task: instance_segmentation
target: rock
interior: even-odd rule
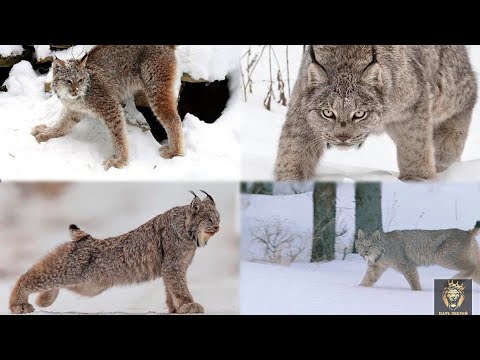
[[[51,48],[56,49],[65,49],[70,47],[74,45],[50,45]]]

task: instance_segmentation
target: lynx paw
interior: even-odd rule
[[[183,151],[181,152],[176,151],[172,150],[169,146],[162,146],[159,151],[160,151],[161,158],[162,157],[166,159],[170,159],[176,156],[183,156]]]
[[[183,305],[178,309],[178,313],[181,314],[187,314],[200,313],[204,313],[204,308],[200,304],[193,302],[191,303],[187,303]]]
[[[10,310],[12,314],[25,314],[34,312],[34,309],[32,305],[28,303],[24,303],[26,304],[22,304],[12,305],[10,306]]]
[[[48,141],[51,137],[49,134],[49,128],[45,125],[42,124],[37,126],[32,129],[31,133],[39,143]]]
[[[362,281],[359,285],[359,286],[368,287],[372,287],[373,284],[366,282]]]
[[[400,180],[404,182],[423,182],[432,181],[436,179],[435,175],[429,178],[424,178],[417,176],[410,175],[406,175],[404,176],[400,176],[399,179]]]
[[[122,168],[127,165],[127,160],[123,158],[112,157],[112,158],[106,160],[102,163],[106,172],[111,167]]]
[[[38,125],[33,128],[31,132],[32,135],[35,136],[40,133],[45,131],[44,130],[48,127],[46,125],[42,124],[40,125]]]

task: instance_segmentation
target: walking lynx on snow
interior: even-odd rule
[[[300,70],[291,98],[286,120],[281,133],[275,167],[276,180],[299,181],[311,179],[315,174],[315,169],[326,148],[333,146],[343,149],[361,146],[370,134],[386,132],[397,146],[397,159],[401,180],[421,181],[435,178],[437,173],[445,170],[454,162],[459,160],[464,148],[477,94],[477,86],[465,46],[449,45],[397,45],[377,45],[371,46],[349,45],[310,45],[304,53]]]
[[[168,159],[184,154],[184,141],[180,117],[177,112],[177,97],[175,93],[176,68],[175,45],[98,45],[80,60],[71,60],[63,61],[57,58],[53,62],[53,78],[52,87],[64,106],[63,114],[58,122],[52,127],[37,125],[31,132],[39,143],[67,134],[86,115],[101,119],[108,128],[113,141],[114,155],[103,163],[106,171],[113,166],[121,169],[128,163],[128,147],[126,131],[125,115],[120,102],[132,98],[136,91],[143,91],[156,117],[167,132],[168,145],[160,148],[161,156]]]
[[[418,266],[438,265],[448,269],[460,271],[454,278],[472,278],[475,282],[480,283],[480,253],[475,237],[480,231],[480,222],[477,222],[473,230],[467,231],[457,229],[435,230],[403,230],[384,233],[377,230],[369,236],[359,229],[355,245],[359,253],[368,263],[368,269],[360,285],[369,287],[374,285],[385,271],[390,267],[403,274],[412,290],[422,290],[417,270]]]
[[[67,289],[85,296],[96,296],[110,287],[145,282],[162,277],[165,282],[167,307],[170,313],[204,313],[203,307],[194,301],[187,285],[186,273],[197,248],[206,246],[209,239],[219,231],[220,216],[213,199],[210,195],[203,191],[207,196],[202,200],[193,193],[194,198],[189,205],[175,207],[155,217],[139,227],[125,234],[105,239],[95,238],[73,224],[69,226],[71,241],[60,245],[31,267],[27,272],[20,276],[10,296],[9,309],[14,314],[30,313],[35,310],[28,300],[30,293],[40,293],[37,298],[37,306],[48,307],[54,302],[60,289]]]

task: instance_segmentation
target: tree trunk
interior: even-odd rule
[[[244,194],[248,193],[247,184],[246,182],[241,182],[240,185],[240,191],[243,195]]]
[[[317,182],[314,186],[313,200],[314,202],[314,228],[312,250],[312,262],[327,260],[333,260],[335,256],[336,224],[335,225],[336,215],[336,183],[323,183]]]
[[[382,229],[382,219],[381,196],[381,183],[356,183],[355,192],[356,212],[355,239],[360,228],[365,232],[370,233]],[[356,253],[355,245],[352,252]]]
[[[247,186],[247,193],[253,194],[272,195],[273,193],[273,183],[271,182],[254,182],[250,183],[250,186]]]

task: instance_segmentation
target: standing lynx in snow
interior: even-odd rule
[[[52,127],[37,125],[31,132],[39,143],[65,135],[86,115],[103,120],[110,132],[113,142],[114,156],[104,162],[105,171],[113,166],[121,169],[128,163],[128,147],[126,131],[125,116],[120,102],[132,97],[139,90],[143,91],[156,117],[166,130],[169,144],[160,148],[161,156],[168,159],[184,154],[184,141],[180,117],[177,112],[177,97],[175,93],[176,68],[175,45],[98,45],[80,60],[71,60],[63,61],[56,58],[53,62],[53,78],[52,87],[64,106],[63,114],[58,122]]]
[[[417,181],[435,178],[437,173],[445,170],[454,162],[459,160],[464,148],[477,94],[477,86],[465,46],[447,45],[416,45],[412,46],[378,45],[370,46],[348,45],[314,45],[308,47],[304,54],[298,78],[293,91],[286,120],[280,139],[275,168],[276,180],[293,181],[308,180],[314,176],[316,166],[327,147],[334,146],[343,149],[361,146],[370,134],[386,132],[397,146],[397,160],[400,171],[399,179]]]
[[[457,229],[435,230],[407,230],[395,231],[384,233],[377,230],[369,236],[359,229],[355,245],[359,253],[368,263],[368,269],[360,285],[365,286],[373,286],[387,269],[391,267],[404,275],[412,290],[422,290],[417,270],[418,266],[438,265],[448,269],[460,271],[454,278],[471,278],[480,285],[480,253],[475,237],[480,231],[480,222],[477,222],[473,230],[467,231]]]
[[[10,296],[9,309],[14,314],[29,313],[35,310],[28,300],[30,293],[40,293],[37,299],[37,305],[44,307],[50,306],[55,300],[60,289],[64,288],[85,296],[95,296],[113,286],[132,284],[149,281],[162,277],[165,284],[167,305],[170,313],[204,313],[203,307],[194,301],[187,285],[186,273],[197,248],[207,245],[208,240],[219,231],[220,216],[213,199],[209,194],[203,201],[192,192],[195,197],[189,205],[175,207],[155,217],[139,227],[123,235],[102,239],[95,238],[74,225],[70,225],[71,241],[60,245],[33,266],[19,278]]]

